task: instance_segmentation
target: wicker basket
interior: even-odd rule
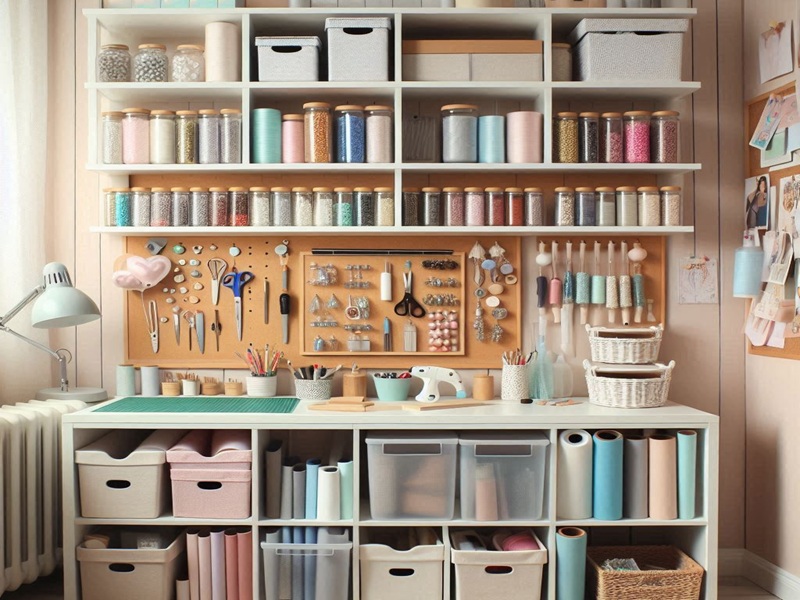
[[[609,546],[609,547],[587,547],[588,576],[589,590],[595,590],[597,600],[697,600],[700,596],[704,569],[687,555],[673,546]],[[651,566],[659,569],[639,571],[610,571],[599,568],[604,561],[613,558],[633,558],[640,568]]]
[[[675,365],[674,360],[667,365],[659,364],[647,366],[615,366],[593,365],[586,359],[584,365],[590,403],[611,408],[651,408],[663,406],[667,400],[672,371]]]
[[[586,329],[589,337],[592,361],[611,364],[647,364],[657,362],[663,331],[661,325],[648,328],[619,329],[600,327],[592,327],[587,324]]]

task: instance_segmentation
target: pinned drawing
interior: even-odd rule
[[[745,180],[745,229],[769,229],[770,221],[770,205],[769,182],[769,175],[764,175],[757,177],[752,177]]]

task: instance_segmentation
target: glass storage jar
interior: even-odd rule
[[[116,226],[124,227],[125,226],[132,226],[131,195],[131,191],[127,188],[115,188],[115,216]]]
[[[304,130],[305,134],[304,145],[305,163],[327,163],[332,162],[332,132],[330,108],[330,104],[323,102],[310,102],[304,104]]]
[[[677,186],[664,186],[660,188],[661,206],[661,225],[666,226],[680,226],[682,223],[682,198],[681,187]]]
[[[616,225],[616,195],[614,187],[598,187],[595,191],[596,204],[595,213],[596,225],[607,227]]]
[[[650,126],[651,160],[654,163],[678,163],[679,125],[679,113],[675,111],[657,111],[652,114]]]
[[[229,217],[228,222],[230,226],[249,226],[249,201],[247,188],[243,187],[231,187],[229,190]]]
[[[211,109],[204,109],[199,111],[198,126],[198,162],[201,164],[216,164],[220,162],[220,117],[218,111]]]
[[[660,218],[661,215],[659,187],[645,186],[638,188],[637,192],[638,214],[638,222],[639,226],[650,227],[661,225]]]
[[[131,58],[128,45],[119,44],[107,44],[102,46],[96,61],[96,78],[98,82],[130,82]]]
[[[210,211],[209,207],[210,201],[210,194],[207,189],[199,187],[190,187],[190,222],[192,226],[203,227],[210,225]]]
[[[503,188],[497,187],[485,187],[484,199],[486,211],[485,223],[489,226],[505,226],[505,201]]]
[[[116,192],[115,188],[105,188],[102,190],[103,196],[103,203],[104,225],[108,227],[112,227],[117,225],[116,218],[116,204],[115,200]]]
[[[171,218],[172,226],[189,226],[190,200],[190,189],[183,187],[175,187],[171,188],[172,195]]]
[[[273,221],[273,225],[281,227],[292,225],[292,207],[291,188],[285,187],[274,187],[270,189],[271,194],[271,198]]]
[[[150,119],[149,123],[150,131],[150,160],[151,164],[175,164],[176,145],[175,130],[175,112],[167,110],[153,110],[150,114]]]
[[[171,190],[161,187],[153,187],[151,190],[151,202],[150,227],[166,227],[171,226],[172,206],[172,194]]]
[[[368,187],[355,187],[353,197],[354,219],[354,225],[359,226],[375,226],[375,208],[373,190]]]
[[[465,204],[464,189],[456,187],[446,187],[442,189],[443,211],[443,221],[445,226],[463,226],[465,223]]]
[[[102,155],[104,164],[123,164],[123,127],[122,123],[123,115],[121,111],[102,112]]]
[[[375,213],[375,224],[379,226],[389,227],[394,225],[395,218],[394,197],[393,188],[389,187],[376,187],[374,191]]]
[[[282,121],[281,137],[282,141],[281,148],[282,153],[281,157],[282,163],[293,164],[305,162],[304,143],[304,116],[299,114],[283,114]]]
[[[552,81],[572,81],[572,49],[569,43],[551,43],[552,61]]]
[[[311,189],[304,187],[292,187],[292,224],[296,226],[303,226],[307,227],[313,225],[313,194]]]
[[[315,187],[313,190],[313,222],[314,226],[333,226],[333,189],[326,187]]]
[[[559,112],[554,120],[553,127],[553,161],[560,163],[577,163],[579,159],[578,124],[578,115],[574,112]]]
[[[478,132],[478,107],[470,104],[452,104],[441,107],[442,123],[442,162],[447,163],[472,163],[477,162],[478,154],[478,144],[477,140]]]
[[[241,156],[242,114],[240,110],[236,109],[222,109],[220,112],[221,116],[220,125],[220,163],[227,164],[234,164],[241,163]]]
[[[149,189],[142,187],[133,187],[130,189],[131,201],[131,224],[135,227],[146,227],[150,226],[151,205],[151,194]]]
[[[334,108],[336,163],[363,163],[365,159],[365,128],[364,107],[357,105],[339,105]]]
[[[637,188],[632,186],[622,186],[616,188],[616,207],[617,211],[616,218],[617,226],[630,227],[634,227],[638,225]]]
[[[376,105],[371,105],[365,107],[366,117],[366,163],[393,163],[393,112],[390,106]]]
[[[353,192],[352,188],[346,187],[336,187],[334,190],[334,226],[353,226]]]
[[[422,193],[421,216],[421,225],[426,226],[441,226],[443,221],[441,211],[441,192],[440,188],[434,187],[422,187]]]
[[[169,63],[165,46],[160,44],[142,44],[138,46],[138,51],[133,58],[133,68],[134,76],[133,81],[138,82],[166,82],[168,79]]]
[[[544,226],[545,216],[543,193],[541,188],[535,187],[530,187],[524,189],[525,197],[525,226]]]
[[[575,226],[575,192],[573,188],[565,187],[557,187],[555,190],[555,217],[554,221],[556,226]]]
[[[228,192],[226,188],[222,187],[212,187],[209,189],[210,195],[210,225],[216,227],[227,226],[229,221],[228,216],[229,205],[228,200]]]
[[[485,200],[484,189],[480,187],[467,187],[465,190],[465,224],[468,226],[483,226],[485,223]]]
[[[203,51],[203,47],[199,45],[189,44],[182,44],[177,46],[176,51],[172,58],[171,69],[171,80],[174,82],[205,82],[205,63]]]
[[[251,226],[271,226],[271,221],[270,192],[268,187],[251,187],[249,190],[249,217]]]
[[[150,160],[149,151],[150,147],[149,134],[149,110],[141,108],[127,108],[122,111],[124,115],[122,123],[122,145],[123,163],[128,164],[148,164]]]
[[[579,114],[579,151],[581,163],[595,163],[599,162],[599,113],[593,112],[583,112]]]
[[[601,133],[600,138],[600,153],[601,161],[605,163],[624,163],[622,114],[615,112],[606,112],[601,115],[600,129]]]
[[[181,110],[176,112],[176,164],[196,164],[198,151],[198,115],[197,111],[189,110]]]
[[[511,187],[505,189],[505,224],[509,226],[523,226],[525,219],[524,193],[522,188]]]
[[[624,154],[626,163],[650,163],[650,117],[651,113],[647,111],[630,111],[624,113],[624,120],[623,124],[624,134]]]
[[[575,225],[582,226],[594,226],[596,223],[596,218],[595,193],[593,188],[589,187],[578,187],[575,189],[576,221]]]
[[[420,192],[419,188],[408,187],[402,189],[402,225],[407,226],[419,226],[420,199]]]

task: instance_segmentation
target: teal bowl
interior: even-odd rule
[[[373,375],[373,377],[379,401],[392,401],[394,402],[407,400],[412,378],[397,379],[390,379],[378,378]]]

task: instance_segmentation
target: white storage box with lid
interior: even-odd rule
[[[688,21],[683,19],[583,19],[572,32],[569,40],[573,47],[573,72],[576,80],[589,81],[681,81],[683,36],[688,27]]]
[[[438,519],[447,520],[453,518],[456,481],[456,455],[458,439],[453,432],[393,432],[369,433],[366,438],[368,453],[368,468],[371,515],[373,519]]]
[[[185,546],[185,536],[181,533],[166,549],[109,548],[103,549],[86,548],[82,543],[76,550],[77,559],[80,563],[81,595],[82,600],[170,600],[174,598],[175,583]]]
[[[644,365],[615,365],[593,364],[585,359],[584,365],[590,403],[611,408],[651,408],[663,406],[667,402],[671,376],[676,362],[672,361],[667,365],[662,364]]]
[[[592,327],[587,324],[586,329],[589,336],[592,361],[611,364],[648,364],[657,362],[663,333],[662,326],[655,326],[647,328],[618,328]]]
[[[172,430],[158,430],[142,441],[144,433],[140,430],[115,430],[75,452],[75,461],[78,466],[81,516],[92,518],[124,518],[143,519],[160,517],[168,508],[169,492],[166,452],[185,432]]]
[[[173,513],[174,517],[207,518],[248,518],[251,513],[251,502],[252,456],[250,432],[235,430],[194,430],[167,451],[167,459],[170,464],[170,476],[172,483]]]
[[[443,565],[445,557],[445,547],[432,530],[427,530],[433,539],[425,539],[424,529],[407,529],[408,533],[413,533],[416,541],[411,547],[405,550],[396,549],[377,537],[372,541],[374,535],[371,528],[363,530],[362,537],[364,541],[359,547],[361,582],[361,600],[441,600],[443,591]]]
[[[541,518],[543,505],[548,439],[540,432],[511,433],[497,432],[462,433],[459,437],[460,455],[460,502],[462,519],[483,521],[506,520],[537,520]]]
[[[547,550],[536,535],[531,532],[539,547],[538,550],[505,551],[485,550],[457,550],[456,548],[467,535],[463,532],[456,532],[451,535],[452,544],[451,561],[455,566],[455,600],[485,600],[489,598],[508,600],[537,600],[541,597],[543,568],[548,559]]]
[[[353,18],[327,18],[325,23],[328,45],[328,77],[330,81],[387,81],[389,77],[389,33],[392,21],[388,18]]]
[[[319,37],[314,36],[259,36],[255,41],[258,53],[258,81],[265,82],[319,81],[319,50],[321,45]]]

